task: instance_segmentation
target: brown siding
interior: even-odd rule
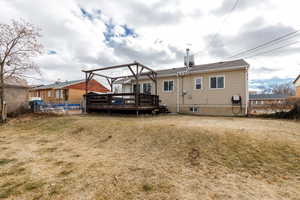
[[[300,86],[296,87],[296,96],[299,97],[300,97]]]
[[[83,96],[85,93],[85,91],[83,90],[73,89],[69,89],[69,94],[68,103],[81,103]]]

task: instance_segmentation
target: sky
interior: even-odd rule
[[[300,29],[299,12],[300,2],[293,0],[211,0],[207,1],[201,0],[109,0],[44,0],[0,0],[0,23],[10,23],[10,19],[23,19],[41,28],[42,37],[41,42],[44,46],[44,54],[34,59],[40,68],[42,73],[41,77],[31,74],[36,78],[28,81],[36,84],[52,82],[58,80],[72,80],[84,78],[83,69],[95,68],[138,61],[156,70],[168,68],[182,67],[186,48],[190,48],[195,57],[195,64],[203,64],[243,58],[250,64],[250,72],[249,77],[252,82],[272,79],[283,80],[293,80],[300,72],[300,42],[300,32],[285,40],[254,52],[234,57],[237,53],[247,50],[281,36]],[[125,71],[112,72],[112,76],[118,73],[126,74]]]

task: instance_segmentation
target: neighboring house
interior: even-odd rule
[[[4,81],[4,99],[7,105],[7,114],[17,114],[23,112],[28,109],[28,99],[29,87],[26,82],[27,81],[14,78],[9,78]]]
[[[249,104],[252,106],[256,106],[271,105],[282,104],[287,102],[288,95],[280,94],[250,94],[249,97]]]
[[[296,96],[299,97],[300,97],[300,75],[298,75],[298,76],[293,82],[294,85],[296,90]]]
[[[205,115],[244,115],[247,113],[248,99],[248,72],[249,64],[243,60],[233,60],[235,61],[230,61],[199,65],[195,65],[189,68],[183,67],[156,71],[157,73],[157,93],[162,104],[165,104],[171,112],[200,114]],[[154,83],[145,75],[140,77],[139,86],[136,85],[133,78],[125,79],[115,82],[118,84],[122,84],[122,92],[133,92],[139,88],[142,93],[148,93],[155,94],[154,87]]]
[[[59,82],[59,81],[52,84],[39,86],[38,87],[34,87],[30,89],[30,98],[36,97],[40,97],[44,102],[49,103],[62,103],[67,102],[70,104],[77,104],[81,102],[82,98],[85,93],[86,85],[85,80],[77,80],[73,81]],[[92,92],[106,93],[110,91],[100,83],[93,79],[93,80],[89,81],[88,88],[88,92],[94,91]]]

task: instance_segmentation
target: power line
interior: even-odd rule
[[[234,10],[235,10],[237,6],[240,1],[241,0],[236,0],[233,6],[229,12],[230,13],[227,13],[224,17],[222,23],[221,21],[221,25],[217,32],[215,33],[208,46],[211,46],[215,40],[218,34],[221,32],[226,21]],[[194,56],[199,54],[199,53],[203,51],[199,51],[195,53]]]
[[[296,37],[292,35],[294,35],[299,32],[300,32],[300,28],[299,30],[294,31],[279,37],[264,43],[250,49],[246,50],[243,51],[235,54],[227,58],[233,58],[244,54],[248,52],[250,52],[263,47],[266,46],[267,46],[275,42],[278,41],[283,42],[279,40],[282,40],[290,36]]]
[[[290,43],[286,45],[281,46],[270,50],[258,53],[244,58],[245,59],[246,59],[258,56],[269,53],[273,52],[286,47],[291,46],[297,43],[299,43],[299,41],[295,41],[295,42]]]

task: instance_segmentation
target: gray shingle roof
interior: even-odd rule
[[[83,82],[85,81],[85,79],[81,79],[81,80],[68,81],[62,82],[57,82],[52,84],[39,86],[37,87],[32,88],[32,90],[50,89],[55,88],[57,89],[66,87],[67,86]]]
[[[200,72],[211,71],[224,70],[237,67],[246,67],[250,65],[245,61],[246,60],[240,59],[238,60],[228,61],[213,63],[207,64],[195,65],[190,68],[190,72]],[[170,69],[160,70],[154,71],[156,72],[158,77],[172,75],[176,75],[178,72],[182,72],[186,71],[186,67],[180,67],[178,68],[174,68]],[[124,82],[126,83],[126,80],[122,79],[124,80],[119,80],[114,83],[121,84]],[[146,78],[148,78],[145,76],[141,76],[141,79]]]
[[[249,97],[250,100],[256,100],[271,99],[284,99],[288,97],[288,95],[280,94],[250,94]]]
[[[228,61],[214,63],[198,65],[196,65],[190,68],[190,72],[200,71],[213,70],[223,69],[235,67],[244,67],[249,65],[247,62],[242,59],[238,60]],[[163,70],[155,71],[159,74],[157,75],[161,75],[176,74],[177,72],[181,72],[186,70],[186,67],[179,67],[181,68],[176,68]]]

